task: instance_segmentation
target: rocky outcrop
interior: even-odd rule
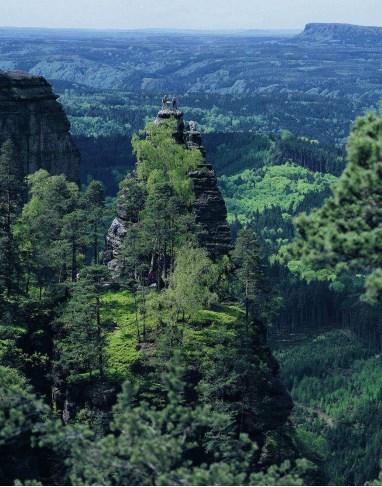
[[[43,77],[30,75],[22,72],[0,72],[0,144],[10,138],[15,145],[18,153],[22,160],[25,174],[29,174],[41,168],[45,169],[52,174],[65,174],[69,179],[78,182],[80,178],[79,169],[80,155],[73,142],[69,133],[70,125],[65,113],[50,85]]]
[[[206,248],[211,257],[215,259],[227,254],[232,248],[230,229],[227,220],[227,211],[225,203],[217,184],[217,180],[212,165],[205,162],[198,166],[197,170],[190,173],[190,176],[193,181],[194,190],[196,198],[193,204],[193,209],[196,221],[199,227],[198,238],[201,246]]]
[[[372,27],[338,23],[309,23],[298,37],[299,40],[314,42],[332,42],[356,45],[358,44],[363,46],[368,45],[382,44],[382,27]]]
[[[137,222],[139,217],[139,213],[144,207],[144,191],[140,186],[136,185],[127,184],[119,191],[117,201],[117,215],[110,227],[106,236],[106,244],[103,256],[103,260],[107,263],[110,270],[114,276],[118,277],[121,271],[122,261],[121,263],[120,253],[128,226]]]
[[[158,124],[170,119],[176,119],[176,129],[173,134],[175,141],[180,144],[184,144],[189,150],[197,150],[201,152],[203,159],[196,169],[189,174],[193,182],[195,197],[192,207],[198,229],[198,239],[201,246],[207,250],[211,258],[215,260],[228,253],[232,249],[230,229],[227,220],[227,211],[225,203],[218,186],[216,177],[212,165],[207,162],[200,132],[198,131],[196,122],[184,122],[183,113],[175,108],[161,108],[154,122]],[[104,253],[104,260],[108,265],[114,276],[118,276],[121,265],[119,261],[120,251],[129,223],[136,221],[138,215],[132,215],[129,210],[131,206],[128,202],[133,197],[131,188],[127,187],[122,189],[118,196],[117,215],[110,227],[106,237],[106,245]]]
[[[123,242],[124,237],[126,234],[128,222],[121,218],[117,211],[117,215],[112,222],[110,226],[106,236],[105,249],[103,255],[103,262],[107,264],[110,271],[113,277],[119,277],[121,270],[121,263],[119,257]]]
[[[198,236],[199,244],[208,251],[211,258],[216,259],[228,254],[232,248],[231,235],[229,226],[227,222],[227,211],[225,203],[217,183],[217,179],[212,165],[208,163],[200,132],[198,131],[196,122],[191,121],[184,123],[183,118],[183,113],[178,110],[161,110],[158,115],[156,120],[158,124],[162,120],[174,117],[177,121],[177,131],[174,136],[178,143],[182,143],[186,145],[189,150],[199,150],[203,156],[203,160],[194,171],[190,172],[189,175],[193,182],[195,197],[192,208],[198,228]]]

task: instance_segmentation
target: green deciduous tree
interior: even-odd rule
[[[152,123],[147,124],[144,131],[133,137],[132,141],[133,149],[136,155],[138,163],[137,168],[138,177],[148,182],[148,185],[158,182],[168,182],[172,188],[185,205],[189,203],[193,200],[192,180],[187,176],[191,170],[195,168],[202,159],[201,151],[196,151],[188,150],[184,145],[175,143],[174,138],[174,134],[176,131],[176,121],[169,121],[158,124]]]
[[[215,270],[212,262],[208,257],[207,252],[203,249],[196,247],[191,244],[186,244],[178,249],[175,261],[175,268],[169,278],[169,283],[168,288],[164,294],[164,300],[173,312],[175,322],[182,316],[183,322],[186,316],[189,319],[194,318],[199,310],[217,301],[217,296],[212,290],[216,280]]]
[[[39,288],[41,296],[43,290],[69,280],[74,281],[85,260],[88,249],[92,249],[93,261],[98,260],[100,233],[101,233],[104,204],[102,185],[96,182],[91,183],[83,197],[76,184],[68,181],[63,175],[57,176],[52,176],[44,170],[40,170],[28,177],[30,199],[24,207],[17,229],[22,243],[22,252],[28,290],[32,286]]]
[[[22,240],[26,277],[27,282],[32,286],[37,286],[40,290],[40,296],[44,288],[64,282],[70,275],[70,269],[73,256],[70,251],[69,237],[69,227],[70,223],[68,215],[77,210],[79,206],[79,189],[75,184],[67,181],[64,176],[51,176],[44,170],[40,170],[28,177],[30,200],[24,207],[20,222],[20,235]]]

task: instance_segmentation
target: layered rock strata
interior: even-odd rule
[[[189,173],[189,177],[192,179],[195,196],[195,200],[192,206],[196,222],[199,228],[198,235],[199,244],[208,251],[209,255],[215,260],[229,253],[232,248],[230,228],[227,222],[227,211],[225,203],[219,188],[213,167],[207,160],[205,150],[202,144],[202,140],[201,133],[198,131],[196,122],[192,121],[184,123],[183,118],[183,113],[176,109],[163,109],[157,114],[156,123],[173,118],[177,119],[177,130],[174,137],[177,142],[183,144],[190,150],[199,150],[203,157],[202,161],[195,170]]]
[[[80,155],[72,140],[70,133],[70,124],[62,107],[53,91],[51,86],[43,77],[30,75],[22,72],[0,72],[0,145],[8,139],[12,140],[23,163],[25,175],[32,173],[41,168],[52,174],[65,174],[69,179],[79,183],[80,175],[79,171]]]
[[[231,235],[229,226],[227,222],[227,211],[226,206],[218,185],[216,176],[212,165],[208,163],[205,154],[200,133],[196,130],[196,123],[190,122],[185,133],[185,143],[190,150],[200,150],[203,156],[203,160],[194,171],[190,172],[189,175],[193,182],[195,197],[192,207],[195,217],[196,222],[199,228],[198,235],[199,244],[204,248],[206,248],[209,254],[213,259],[217,259],[229,253],[232,249]]]

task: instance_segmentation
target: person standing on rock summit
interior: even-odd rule
[[[167,109],[168,108],[167,103],[168,105],[168,97],[169,96],[165,95],[164,96],[162,99],[162,107],[163,109]]]

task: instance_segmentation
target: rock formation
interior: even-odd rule
[[[212,259],[217,259],[226,254],[232,249],[230,229],[227,220],[227,211],[225,203],[218,186],[216,177],[212,165],[207,162],[200,133],[195,122],[184,122],[182,112],[178,110],[176,106],[169,108],[165,105],[158,113],[154,123],[159,123],[172,118],[177,121],[176,130],[173,135],[176,142],[184,145],[190,150],[199,150],[203,156],[202,162],[189,175],[193,182],[195,197],[192,208],[198,228],[198,236],[199,244],[207,250]],[[120,192],[117,208],[117,215],[110,227],[106,239],[106,245],[104,253],[104,260],[114,274],[118,275],[120,266],[118,258],[127,226],[137,218],[127,212],[123,201],[129,198],[128,189],[126,188]]]
[[[163,120],[173,117],[177,119],[177,131],[174,136],[178,143],[184,143],[191,150],[199,150],[203,156],[203,160],[196,169],[189,174],[193,182],[195,196],[195,200],[192,206],[196,222],[199,228],[198,236],[199,244],[206,249],[212,258],[216,259],[229,253],[232,248],[230,230],[227,220],[227,211],[225,203],[221,193],[218,187],[217,180],[212,165],[207,162],[200,132],[198,131],[196,122],[191,121],[184,123],[183,118],[183,113],[178,110],[162,110],[157,115],[156,122],[159,123]]]
[[[368,46],[382,45],[382,27],[372,27],[338,23],[310,23],[305,26],[304,31],[296,37],[300,40],[312,42],[321,42],[323,43],[334,42],[338,44],[346,44]]]
[[[267,344],[265,325],[255,320],[252,325],[256,330],[251,339],[251,349],[252,365],[257,371],[253,378],[256,383],[256,387],[245,401],[247,405],[243,407],[240,428],[251,436],[258,446],[258,466],[265,468],[274,463],[280,463],[287,458],[295,458],[295,448],[288,431],[288,421],[293,405],[291,397],[281,382],[279,376],[279,366]],[[230,230],[227,221],[227,212],[224,200],[220,192],[212,165],[207,162],[205,151],[203,147],[201,135],[195,122],[184,122],[182,112],[175,107],[163,106],[154,122],[158,124],[171,118],[177,120],[173,136],[176,142],[184,145],[190,150],[198,150],[203,155],[201,162],[189,175],[193,183],[195,198],[191,208],[198,226],[197,235],[201,246],[206,248],[213,260],[225,255],[232,249]],[[126,183],[118,195],[117,215],[108,231],[105,258],[114,276],[118,277],[123,264],[120,253],[126,232],[130,225],[138,221],[139,210],[144,207],[144,198],[135,185]],[[237,401],[238,388],[233,391],[234,397],[230,396],[229,387],[217,399],[223,402]],[[145,365],[153,369],[157,366],[156,357],[150,364],[151,357],[146,348]],[[195,362],[187,381],[200,380],[199,371],[195,373]],[[143,351],[146,346],[155,347],[154,343],[141,343]]]
[[[225,203],[221,193],[218,187],[217,180],[212,165],[207,162],[204,149],[201,144],[201,137],[196,128],[196,124],[190,122],[188,125],[188,130],[185,134],[185,144],[192,150],[200,150],[204,157],[197,169],[188,175],[192,178],[195,195],[195,200],[193,203],[193,211],[195,215],[196,222],[200,229],[198,236],[199,242],[202,247],[206,248],[212,258],[216,259],[229,253],[232,248],[231,235],[229,226],[227,222],[227,211]]]
[[[119,257],[120,251],[127,229],[129,225],[138,221],[139,212],[144,208],[144,199],[143,194],[138,194],[136,188],[134,192],[130,187],[125,187],[118,193],[117,206],[117,215],[114,219],[110,227],[106,236],[106,244],[103,257],[104,262],[107,263],[109,268],[114,276],[118,277],[121,270],[121,263]],[[134,201],[134,206],[129,203]]]
[[[23,162],[25,175],[42,168],[53,174],[64,174],[73,181],[79,182],[79,169],[80,155],[73,142],[69,133],[70,125],[65,113],[50,85],[43,77],[30,75],[22,72],[0,72],[0,145],[7,139],[12,140]]]

